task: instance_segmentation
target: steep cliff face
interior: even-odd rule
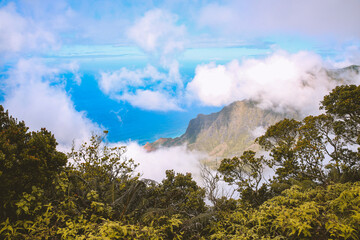
[[[219,112],[207,115],[199,114],[196,118],[191,120],[186,131],[182,136],[175,138],[162,138],[152,143],[149,143],[144,146],[148,151],[152,151],[160,147],[167,147],[185,144],[191,149],[207,152],[210,156],[217,157],[229,157],[241,154],[244,150],[257,148],[253,141],[263,129],[287,116],[267,110],[260,109],[250,102],[244,101],[237,101],[225,107]]]

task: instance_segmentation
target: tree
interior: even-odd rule
[[[360,166],[359,162],[360,154],[360,147],[359,149],[360,141],[360,86],[350,85],[345,85],[341,86],[338,86],[329,93],[323,100],[320,108],[325,110],[327,115],[331,116],[334,120],[333,126],[334,136],[342,141],[342,147],[338,149],[338,153],[341,157],[341,159],[337,159],[337,166],[333,167],[339,174],[340,170],[339,164],[341,167],[341,178],[346,181],[345,179],[360,180],[360,172],[359,174]],[[353,151],[358,146],[357,152]]]
[[[351,183],[341,184],[339,183],[325,187],[319,187],[311,189],[306,189],[295,185],[284,191],[279,195],[267,201],[256,209],[239,206],[236,211],[228,213],[223,220],[215,224],[215,230],[209,239],[313,239],[359,239],[360,228],[359,219],[360,215],[359,206],[359,201],[360,187],[359,183]]]
[[[337,151],[342,145],[338,138],[333,138],[333,117],[324,114],[317,116],[309,116],[303,119],[302,125],[299,129],[299,136],[296,143],[296,151],[301,171],[299,174],[301,180],[306,180],[324,184],[327,180],[327,178],[324,169],[324,161],[326,156],[336,159],[340,157]]]
[[[93,136],[90,140],[89,144],[86,142],[80,146],[79,150],[76,152],[73,146],[72,152],[68,154],[70,164],[68,171],[71,187],[70,192],[76,196],[80,207],[87,208],[92,202],[88,197],[89,194],[97,195],[97,201],[110,206],[114,210],[117,217],[122,218],[129,209],[133,199],[136,199],[134,193],[141,187],[141,183],[137,181],[139,175],[134,172],[137,165],[132,159],[128,159],[125,155],[126,147],[109,147],[103,143],[103,138],[98,136]]]
[[[264,135],[255,140],[267,151],[271,151],[270,152],[271,159],[269,161],[269,167],[275,167],[276,179],[281,182],[287,183],[291,179],[296,178],[301,170],[299,164],[297,160],[296,151],[296,142],[299,136],[299,128],[302,123],[293,119],[285,119],[269,127]]]
[[[191,174],[189,173],[184,174],[180,173],[175,174],[174,170],[166,170],[166,177],[159,186],[159,197],[157,201],[157,206],[163,208],[171,208],[174,212],[183,214],[187,217],[192,217],[197,215],[205,211],[206,209],[204,200],[205,196],[205,191],[197,185],[197,184],[192,178]]]
[[[321,107],[320,108],[325,110],[327,114],[333,115],[335,118],[346,122],[349,128],[346,130],[350,131],[347,133],[351,136],[357,137],[360,131],[358,127],[360,123],[360,86],[350,85],[341,85],[343,86],[338,86],[334,89],[327,95],[326,95],[321,103]],[[352,131],[353,135],[349,133]]]
[[[63,169],[67,161],[66,155],[56,150],[57,143],[53,135],[44,128],[37,132],[29,132],[24,122],[19,122],[11,116],[0,105],[0,197],[0,217],[3,219],[7,217],[15,217],[14,210],[15,208],[14,203],[21,197],[23,192],[31,193],[33,186],[51,190],[50,186],[54,177]]]
[[[268,198],[267,190],[267,186],[264,182],[260,185],[261,182],[265,180],[263,174],[264,169],[267,164],[263,156],[255,157],[256,152],[250,151],[245,151],[240,158],[236,157],[230,159],[226,159],[222,160],[220,165],[217,171],[222,174],[224,181],[228,183],[237,185],[237,189],[241,195],[241,199],[245,202],[250,204],[253,206],[258,206]]]

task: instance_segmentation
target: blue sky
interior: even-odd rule
[[[116,138],[113,133],[113,140],[124,140],[135,136],[135,140],[144,141],[164,135],[175,135],[184,130],[188,120],[200,113],[210,113],[234,101],[248,99],[257,101],[260,107],[281,111],[295,110],[304,114],[317,112],[317,102],[332,88],[338,84],[328,77],[324,69],[335,69],[355,64],[360,65],[360,0],[266,0],[208,1],[204,0],[122,1],[116,0],[88,1],[7,0],[0,2],[0,52],[2,104],[14,115],[23,120],[34,130],[44,126],[52,131],[62,145],[69,146],[73,139],[84,140],[92,134],[107,129],[123,136]],[[359,83],[359,76],[350,74],[343,77],[346,83]],[[127,124],[147,137],[142,137],[125,130]],[[133,116],[128,121],[125,115]]]

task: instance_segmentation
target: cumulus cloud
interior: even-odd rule
[[[99,85],[101,90],[106,94],[111,94],[125,92],[130,88],[135,87],[141,87],[145,86],[148,82],[152,83],[156,81],[163,80],[167,78],[166,74],[160,72],[154,67],[149,64],[146,68],[142,69],[130,70],[124,67],[119,70],[112,72],[104,72],[100,73],[101,76],[99,80]]]
[[[169,76],[168,80],[176,83],[182,85],[180,80],[179,67],[176,56],[184,50],[186,35],[186,26],[178,23],[178,16],[162,9],[154,9],[148,11],[131,26],[127,31],[127,37],[131,40],[147,53],[152,58],[160,64],[161,66],[169,71]]]
[[[178,16],[162,9],[154,9],[149,11],[148,11],[127,30],[127,35],[129,39],[133,41],[152,58],[159,63],[162,67],[168,70],[169,77],[167,78],[168,82],[176,83],[181,87],[183,86],[181,80],[179,72],[179,65],[176,59],[176,55],[184,50],[186,31],[185,25],[178,24]]]
[[[121,68],[120,70],[112,72],[103,72],[100,74],[99,83],[100,89],[114,99],[128,102],[133,106],[141,108],[141,109],[158,111],[181,110],[176,99],[162,89],[162,88],[172,84],[169,79],[172,75],[159,72],[155,67],[149,65],[143,69],[130,70],[126,68]],[[148,89],[153,88],[155,89]]]
[[[283,51],[279,51],[263,59],[247,59],[240,63],[236,59],[225,65],[216,65],[213,63],[197,66],[194,79],[187,86],[187,93],[192,97],[198,100],[205,105],[214,106],[220,106],[225,105],[237,100],[247,99],[257,101],[261,107],[274,109],[278,111],[291,110],[299,111],[306,114],[316,112],[318,109],[319,100],[338,84],[360,83],[359,74],[353,74],[350,78],[340,74],[329,74],[324,67],[330,67],[323,61],[321,57],[313,53],[307,52],[300,52],[293,55]]]
[[[171,84],[172,83],[177,84],[179,88],[182,88],[183,86],[179,72],[179,65],[176,56],[184,50],[186,35],[186,26],[178,23],[178,16],[162,9],[154,9],[149,11],[148,11],[129,28],[127,32],[128,37],[142,49],[156,62],[168,71],[168,76],[166,79],[167,83]]]
[[[128,102],[132,105],[146,110],[166,111],[173,110],[181,110],[174,96],[183,90],[183,83],[179,71],[179,64],[175,57],[175,55],[184,49],[185,26],[177,24],[177,16],[161,9],[155,9],[146,12],[144,16],[138,19],[127,31],[127,36],[150,56],[156,64],[163,68],[163,72],[161,72],[153,66],[149,65],[143,69],[139,69],[131,70],[125,67],[113,72],[104,72],[100,74],[99,83],[100,89],[106,94],[115,99]]]
[[[167,148],[163,148],[153,152],[148,152],[141,146],[134,142],[127,143],[127,151],[126,156],[133,158],[136,163],[139,163],[139,167],[137,169],[138,172],[141,173],[143,178],[152,179],[159,182],[165,178],[165,171],[173,169],[176,173],[183,173],[190,172],[196,180],[200,182],[200,160],[206,158],[205,154],[200,152],[187,150],[186,146],[182,146]]]
[[[118,97],[119,100],[123,100],[128,101],[131,105],[147,110],[166,111],[173,110],[178,111],[183,110],[177,105],[177,100],[173,98],[166,93],[161,92],[157,91],[145,90],[138,89],[135,93],[130,93],[122,94],[124,95]]]
[[[8,72],[8,78],[6,79],[5,96],[3,104],[5,108],[9,110],[10,114],[15,116],[19,119],[24,121],[31,130],[38,130],[43,127],[51,131],[55,136],[60,145],[62,150],[68,150],[71,145],[73,140],[81,140],[88,139],[92,134],[97,132],[101,129],[97,125],[87,118],[85,112],[80,112],[76,111],[74,104],[69,96],[64,89],[61,79],[57,78],[58,74],[64,71],[68,71],[67,69],[53,68],[47,66],[39,60],[33,59],[27,60],[21,59],[14,68]]]
[[[358,12],[360,8],[360,2],[357,0],[349,0],[345,1],[339,0],[304,0],[300,1],[294,0],[274,0],[270,1],[266,0],[252,1],[237,1],[233,0],[225,3],[226,4],[211,3],[202,8],[199,13],[198,22],[200,26],[207,26],[217,29],[222,32],[242,34],[247,36],[250,34],[258,35],[284,33],[292,34],[296,33],[314,36],[330,36],[341,40],[355,38],[359,39],[360,35],[360,28],[357,26],[360,19]]]
[[[158,9],[147,11],[142,18],[138,19],[133,26],[129,28],[127,33],[129,38],[132,40],[145,51],[154,54],[159,54],[163,56],[169,55],[174,53],[178,51],[182,51],[184,47],[184,39],[186,30],[184,25],[177,25],[177,16],[170,13],[164,10]]]
[[[10,3],[0,9],[0,53],[9,53],[25,51],[40,50],[48,49],[57,45],[56,38],[54,34],[35,22],[32,18],[26,18],[20,15],[16,11],[15,4]]]

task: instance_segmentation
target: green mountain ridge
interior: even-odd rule
[[[288,114],[282,114],[269,110],[262,109],[256,106],[256,103],[247,101],[237,101],[225,107],[221,111],[207,115],[200,114],[195,118],[191,120],[185,133],[179,137],[175,138],[162,138],[152,143],[147,143],[144,147],[150,152],[162,147],[167,147],[178,146],[186,144],[190,150],[196,150],[208,153],[211,158],[219,158],[230,157],[241,154],[244,150],[252,149],[256,150],[258,148],[254,141],[258,134],[254,134],[255,131],[263,129],[277,122],[286,117],[291,116]]]

